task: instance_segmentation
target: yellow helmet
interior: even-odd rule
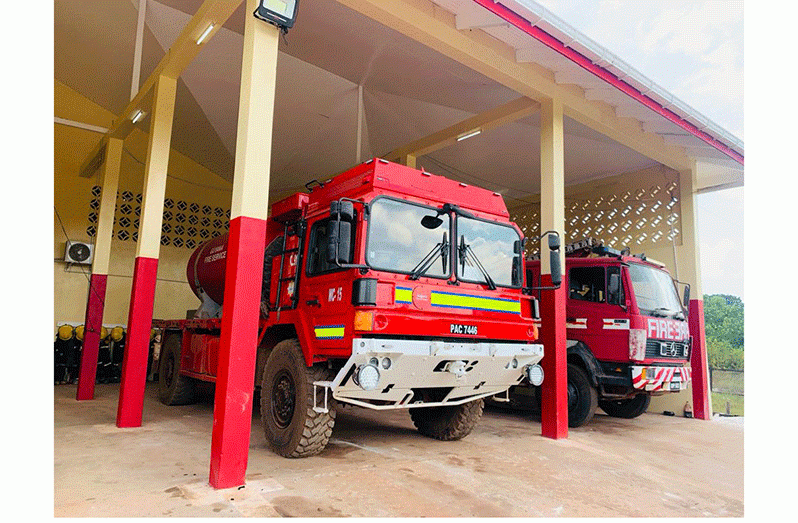
[[[104,327],[101,327],[100,339],[103,340],[105,340],[106,339],[108,335],[108,331],[106,327],[102,326]]]
[[[72,338],[74,331],[74,327],[70,325],[61,325],[58,329],[58,338],[64,341],[66,341]]]
[[[112,340],[117,342],[121,340],[124,334],[124,330],[122,326],[117,326],[113,328],[112,327],[110,334]]]
[[[82,341],[84,337],[84,333],[85,329],[84,325],[79,325],[79,326],[75,328],[75,336],[77,340]]]

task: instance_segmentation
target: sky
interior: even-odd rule
[[[743,1],[691,0],[536,0],[570,25],[607,49],[654,82],[738,138],[744,141]],[[737,188],[698,195],[698,227],[703,293],[708,294],[730,294],[744,298],[743,271],[744,188]]]

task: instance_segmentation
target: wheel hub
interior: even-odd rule
[[[273,383],[272,394],[272,413],[275,423],[281,428],[286,428],[290,423],[295,409],[296,399],[296,394],[293,380],[289,374],[283,371],[276,376]]]

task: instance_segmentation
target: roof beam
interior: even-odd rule
[[[640,124],[630,119],[618,118],[612,106],[602,102],[586,100],[582,90],[576,86],[556,84],[553,73],[535,64],[516,62],[516,50],[479,29],[468,31],[457,31],[454,15],[427,0],[336,0],[340,3],[463,64],[524,96],[539,102],[548,99],[559,99],[563,103],[565,115],[602,134],[654,160],[677,170],[687,169],[691,164],[684,148],[667,144],[657,135],[643,131]]]
[[[139,110],[144,110],[151,105],[153,87],[160,76],[177,79],[205,45],[223,25],[242,2],[242,0],[205,0],[177,38],[155,69],[140,87],[138,92],[128,104],[81,166],[80,175],[84,177],[90,177],[101,163],[97,159],[103,151],[106,140],[110,137],[123,139],[127,137],[134,127],[130,117]],[[214,27],[199,46],[196,41],[211,23]]]
[[[384,155],[383,158],[393,162],[407,156],[419,157],[441,149],[457,142],[458,138],[472,132],[483,132],[523,118],[532,114],[537,110],[539,103],[526,97],[522,97],[505,104],[474,116],[396,149]]]

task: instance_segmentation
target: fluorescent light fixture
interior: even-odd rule
[[[474,136],[479,135],[482,131],[481,127],[477,129],[473,130],[463,134],[457,137],[458,142]]]
[[[200,45],[210,33],[216,25],[214,23],[210,23],[209,25],[203,32],[196,41],[197,45]]]
[[[131,120],[134,125],[136,123],[143,118],[144,114],[141,110],[138,110],[133,116]]]

